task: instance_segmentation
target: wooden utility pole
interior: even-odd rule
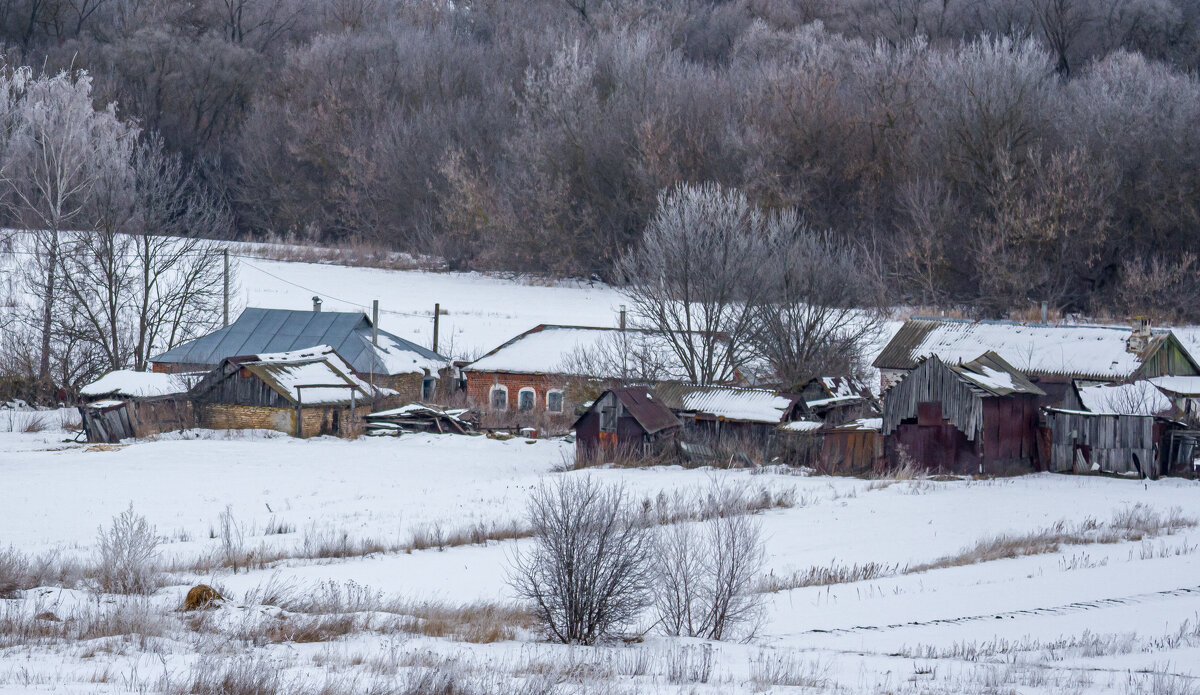
[[[229,303],[230,283],[229,252],[227,247],[223,251],[223,262],[224,266],[223,283],[223,324],[226,328],[229,324]]]
[[[439,337],[440,304],[441,303],[435,303],[435,307],[433,319],[433,331],[432,350],[436,353],[438,349]]]

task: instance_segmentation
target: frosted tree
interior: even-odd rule
[[[25,267],[26,283],[36,296],[39,305],[34,323],[39,336],[36,376],[45,389],[50,378],[53,330],[58,300],[62,292],[60,268],[64,232],[85,221],[87,211],[94,202],[97,183],[118,168],[125,167],[138,130],[117,118],[113,104],[99,111],[93,107],[90,76],[81,72],[35,77],[29,68],[20,68],[0,78],[7,103],[3,108],[7,120],[5,161],[0,171],[0,179],[11,195],[9,204],[13,218],[28,230],[30,261]]]

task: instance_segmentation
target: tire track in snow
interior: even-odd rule
[[[1133,605],[1170,598],[1188,596],[1200,597],[1200,586],[1195,586],[1128,596],[1076,602],[1052,607],[1018,610],[925,621],[915,621],[876,626],[856,626],[851,628],[817,629],[807,630],[800,634],[844,634],[864,632],[878,632],[903,628],[944,625],[954,625],[987,620],[1015,619],[1015,618],[1084,612],[1111,607]]]

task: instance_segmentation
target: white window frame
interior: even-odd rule
[[[502,410],[507,411],[509,407],[508,391],[507,386],[500,384],[494,384],[489,391],[489,396],[488,403],[489,409],[496,410]],[[503,392],[504,396],[504,404],[503,408],[500,408],[495,405],[495,393],[498,391]]]
[[[531,387],[524,387],[519,390],[518,395],[517,408],[518,412],[530,412],[536,409],[537,401],[537,393],[535,389]],[[521,397],[527,393],[532,394],[532,402],[529,408],[522,408],[521,403]]]
[[[562,389],[551,389],[547,391],[546,398],[546,408],[549,413],[560,413],[564,412],[565,398],[564,393]],[[559,395],[559,408],[556,410],[551,408],[550,404],[551,402],[551,396],[555,394]]]

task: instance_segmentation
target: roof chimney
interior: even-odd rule
[[[626,306],[622,304],[619,309],[619,327],[621,331],[626,331]]]
[[[313,305],[313,312],[321,312],[322,301],[320,297],[315,295],[312,297]]]
[[[1149,319],[1145,317],[1135,317],[1130,335],[1127,340],[1127,349],[1130,353],[1139,354],[1147,348],[1151,337],[1151,323]]]

